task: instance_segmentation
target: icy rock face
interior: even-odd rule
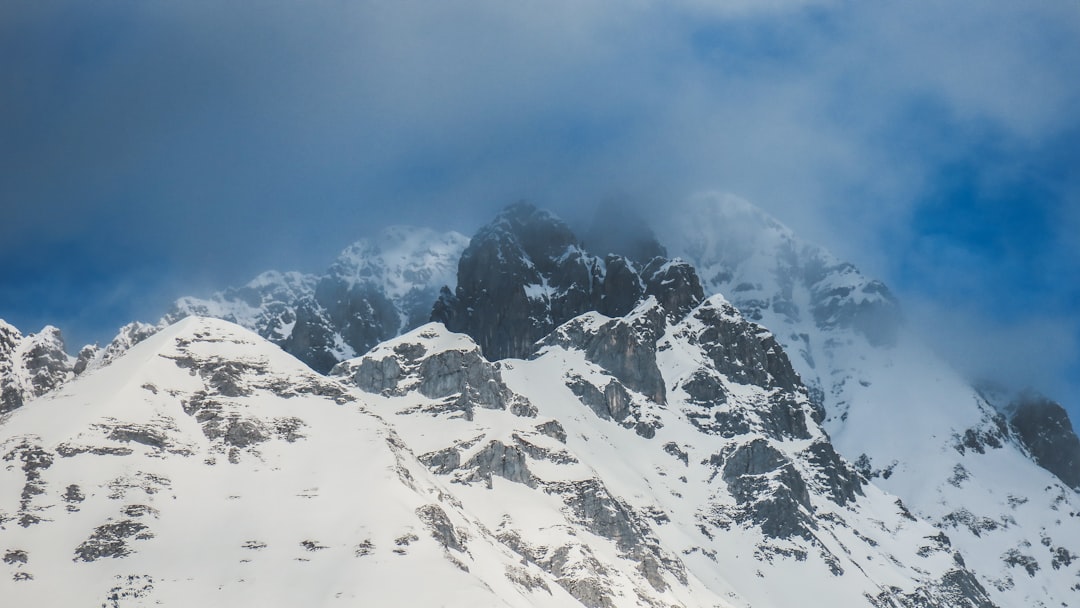
[[[47,326],[37,333],[24,336],[14,327],[0,319],[0,414],[22,407],[26,402],[53,390],[74,377],[75,360],[66,354],[62,335],[56,327]]]
[[[644,296],[653,296],[666,305],[670,314],[679,316],[702,299],[702,290],[693,269],[683,263],[655,257],[639,268],[627,258],[616,255],[600,258],[587,252],[567,225],[550,213],[526,203],[518,203],[503,210],[493,222],[478,230],[459,262],[457,291],[445,290],[434,308],[432,320],[444,323],[450,330],[468,334],[476,340],[485,356],[491,360],[528,357],[535,349],[535,343],[563,323],[585,312],[595,311],[614,316],[626,315]]]
[[[468,242],[467,238],[455,232],[440,233],[429,229],[394,226],[384,230],[374,238],[361,240],[346,248],[323,275],[271,272],[264,273],[242,288],[230,288],[207,299],[181,298],[164,320],[169,322],[191,315],[212,316],[236,323],[255,331],[320,372],[326,372],[338,362],[364,352],[380,342],[427,322],[440,287],[455,284],[457,262]]]
[[[1052,473],[1070,488],[1080,491],[1080,443],[1067,414],[1062,406],[1040,395],[1029,394],[1019,397],[1010,407],[1011,412],[1010,421],[1020,440],[1038,464]]]

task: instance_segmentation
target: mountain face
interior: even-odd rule
[[[527,204],[511,205],[472,238],[399,228],[350,247],[323,276],[272,273],[206,300],[182,299],[160,325],[128,324],[110,345],[67,357],[55,329],[28,338],[0,323],[0,380],[17,390],[22,406],[0,415],[0,558],[0,591],[18,605],[258,605],[751,606],[986,607],[1071,605],[1080,598],[1080,503],[1066,480],[1073,461],[1052,457],[1076,435],[1052,405],[1034,399],[1003,412],[916,342],[887,289],[740,200],[701,199],[657,228],[674,259],[639,225],[624,238],[604,236],[602,215],[583,244],[562,220]]]
[[[912,512],[946,532],[996,601],[1003,606],[1047,606],[1080,601],[1080,573],[1072,556],[1080,554],[1080,503],[1067,474],[1069,457],[1053,457],[1051,453],[1075,454],[1075,436],[1052,408],[1029,407],[1031,418],[1008,416],[928,349],[905,326],[894,298],[881,283],[868,278],[822,249],[802,242],[789,230],[747,202],[726,195],[701,197],[671,214],[658,230],[661,239],[701,271],[706,292],[724,291],[742,313],[770,328],[791,358],[792,365],[825,411],[824,426],[839,453],[855,463],[863,474],[885,489],[901,497]]]
[[[358,241],[346,249],[323,275],[271,272],[264,273],[245,286],[216,293],[208,299],[180,298],[162,322],[167,324],[190,315],[221,318],[251,329],[300,359],[317,371],[326,372],[337,362],[364,352],[380,342],[428,321],[440,287],[455,284],[457,262],[469,240],[455,232],[440,233],[427,229],[396,226],[385,229],[375,238]]]

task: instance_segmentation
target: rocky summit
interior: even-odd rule
[[[524,203],[509,206],[472,237],[399,227],[349,247],[324,275],[272,272],[207,298],[182,298],[159,324],[131,323],[108,345],[69,355],[55,327],[27,336],[0,322],[0,594],[13,605],[544,606],[978,608],[1080,604],[1080,445],[1063,407],[1033,394],[999,403],[928,352],[907,328],[889,290],[737,198],[713,197],[694,201],[651,230],[633,217],[598,218],[583,239],[552,213]]]

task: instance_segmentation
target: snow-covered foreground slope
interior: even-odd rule
[[[566,606],[573,600],[538,568],[526,564],[477,525],[418,461],[391,428],[340,385],[318,375],[253,333],[222,321],[189,318],[144,341],[109,366],[72,381],[61,390],[5,416],[0,423],[0,570],[0,596],[11,606],[146,605],[314,606],[339,605]]]
[[[793,365],[824,407],[826,428],[840,452],[883,488],[900,496],[913,512],[945,530],[997,602],[1004,606],[1060,606],[1080,602],[1080,497],[1050,473],[1036,465],[1008,422],[965,379],[923,345],[903,324],[896,302],[885,287],[820,248],[800,241],[791,231],[746,202],[729,196],[706,196],[693,201],[660,230],[662,239],[698,268],[706,292],[724,292],[743,313],[770,328],[791,356]]]

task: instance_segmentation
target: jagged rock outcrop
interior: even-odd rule
[[[663,378],[656,364],[656,342],[665,330],[664,310],[651,298],[625,317],[610,319],[598,314],[586,314],[563,325],[539,342],[539,348],[558,346],[582,350],[587,360],[599,366],[627,387],[658,403],[666,403],[666,390]]]
[[[459,411],[468,419],[472,419],[474,407],[511,411],[517,415],[530,416],[534,413],[526,399],[516,395],[505,386],[498,368],[481,356],[478,346],[466,336],[448,334],[445,327],[432,323],[407,333],[393,346],[381,345],[360,358],[340,363],[331,372],[331,376],[346,378],[363,390],[371,393],[401,396],[413,391],[429,399],[438,400],[439,406],[447,411]]]
[[[0,414],[22,407],[28,401],[53,390],[74,377],[76,360],[65,352],[64,342],[59,329],[48,325],[38,333],[24,336],[14,327],[0,319]]]
[[[1067,413],[1061,405],[1040,395],[1029,393],[1018,398],[1010,407],[1011,413],[1009,421],[1023,444],[1038,464],[1052,473],[1070,488],[1080,491],[1080,442],[1074,430]]]
[[[472,335],[488,359],[523,358],[535,352],[535,343],[560,325],[581,314],[592,311],[612,316],[626,315],[644,296],[655,296],[673,318],[683,315],[704,297],[693,268],[684,263],[659,257],[650,258],[641,268],[628,258],[616,254],[601,258],[588,253],[567,225],[550,213],[526,203],[519,203],[506,208],[489,224],[478,231],[462,255],[458,271],[458,284],[455,291],[445,290],[433,310],[432,320],[444,323],[450,330]]]

